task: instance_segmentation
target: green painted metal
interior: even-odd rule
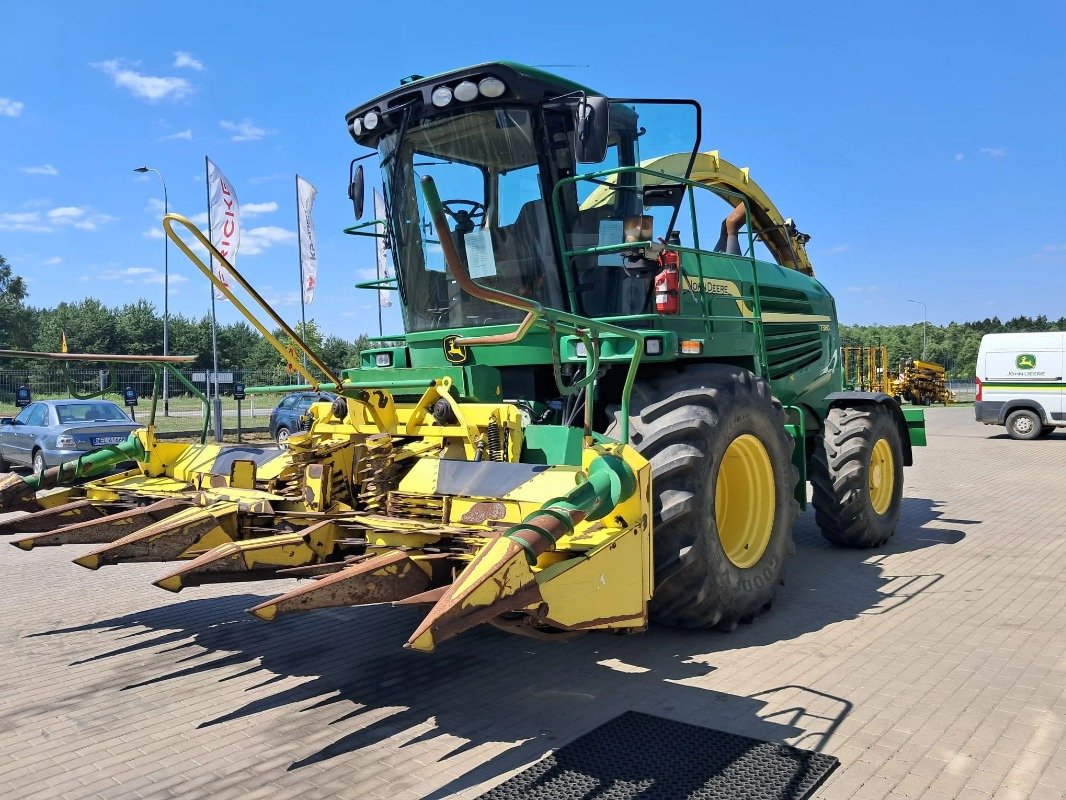
[[[792,464],[798,471],[799,479],[794,490],[794,495],[802,510],[807,507],[807,495],[806,486],[808,478],[808,471],[809,455],[807,451],[806,409],[794,406],[788,406],[783,409],[790,418],[794,418],[796,422],[786,423],[785,428],[794,441],[794,448],[792,456]]]
[[[583,433],[580,429],[561,425],[529,425],[524,429],[525,439],[523,457],[524,462],[536,464],[581,466],[583,442]]]
[[[126,441],[115,445],[109,445],[80,456],[74,460],[62,463],[56,468],[57,472],[54,480],[49,477],[48,487],[63,485],[79,480],[95,477],[104,474],[120,463],[131,460],[140,461],[146,460],[146,454],[140,440],[132,433]],[[32,492],[42,488],[42,483],[50,471],[46,469],[45,473],[24,476],[23,479]]]
[[[902,411],[906,422],[909,439],[912,446],[927,446],[927,439],[924,412],[922,408],[903,408]]]
[[[637,485],[636,477],[629,466],[619,457],[612,455],[601,455],[591,462],[587,471],[588,479],[563,496],[549,500],[541,508],[527,516],[523,522],[508,529],[503,535],[521,545],[526,552],[527,560],[531,566],[537,562],[538,550],[530,545],[527,538],[515,535],[526,530],[540,536],[542,542],[551,545],[540,550],[551,549],[560,535],[568,535],[575,530],[575,520],[596,520],[603,517],[619,504],[632,495]],[[550,529],[543,521],[544,517],[552,518],[558,522]]]

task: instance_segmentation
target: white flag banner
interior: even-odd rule
[[[234,266],[240,241],[241,226],[239,205],[235,191],[230,183],[211,160],[207,159],[207,169],[210,227],[210,241],[219,252]],[[229,286],[229,275],[223,266],[212,259],[215,274],[224,285]],[[216,289],[215,299],[224,299],[224,295]]]
[[[318,192],[313,185],[297,175],[296,179],[301,270],[303,284],[302,288],[304,303],[309,305],[313,301],[317,280],[317,255],[314,224],[312,217],[312,205]]]
[[[375,239],[376,245],[376,257],[377,279],[384,280],[391,277],[388,265],[386,249],[385,227],[383,222],[379,222],[375,229],[379,236]],[[373,193],[374,216],[376,220],[384,220],[386,216],[386,211],[383,199],[374,188]],[[381,307],[392,308],[391,292],[383,289],[379,291],[379,303]]]

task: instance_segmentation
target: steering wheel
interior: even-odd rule
[[[484,220],[486,209],[485,205],[477,201],[461,199],[441,200],[441,206],[446,216],[450,217],[455,223],[456,232],[464,235],[471,232],[475,229],[475,223]],[[469,206],[469,209],[456,209],[451,206]]]

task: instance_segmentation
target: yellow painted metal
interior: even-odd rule
[[[301,364],[300,360],[292,358],[289,351],[237,298],[226,283],[218,279],[213,270],[202,261],[173,229],[173,224],[177,223],[189,230],[200,243],[219,264],[222,269],[251,296],[281,330],[286,333],[327,380],[338,387],[342,386],[342,381],[300,338],[274,311],[199,229],[195,224],[181,215],[170,213],[164,216],[163,225],[167,235],[212,283],[217,290],[231,302],[289,364],[296,371],[311,385],[317,388],[319,384],[318,379]]]
[[[767,451],[761,441],[753,434],[742,434],[732,441],[726,451],[719,466],[715,489],[715,511],[718,534],[725,553],[732,563],[742,569],[751,567],[761,558],[769,542],[773,526],[776,503],[773,470]]]
[[[751,216],[757,227],[763,231],[764,242],[779,264],[812,275],[814,271],[806,251],[804,237],[789,231],[784,217],[769,197],[750,176],[749,168],[736,166],[721,158],[717,150],[696,154],[689,178],[712,188],[719,186],[748,199]],[[683,176],[689,164],[690,153],[684,152],[642,161],[640,167],[669,175]],[[613,203],[614,191],[612,187],[616,176],[610,176],[603,186],[598,186],[580,206],[583,210]],[[641,174],[641,183],[646,186],[662,183],[670,179],[651,175]],[[722,193],[721,197],[735,207],[741,201],[735,195]]]
[[[891,447],[886,439],[880,438],[875,443],[872,449],[868,474],[868,485],[872,509],[879,515],[885,514],[890,507],[895,486],[895,473],[894,458]]]

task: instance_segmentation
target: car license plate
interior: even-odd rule
[[[123,443],[128,437],[117,435],[108,436],[92,437],[91,442],[92,446],[100,446]]]

